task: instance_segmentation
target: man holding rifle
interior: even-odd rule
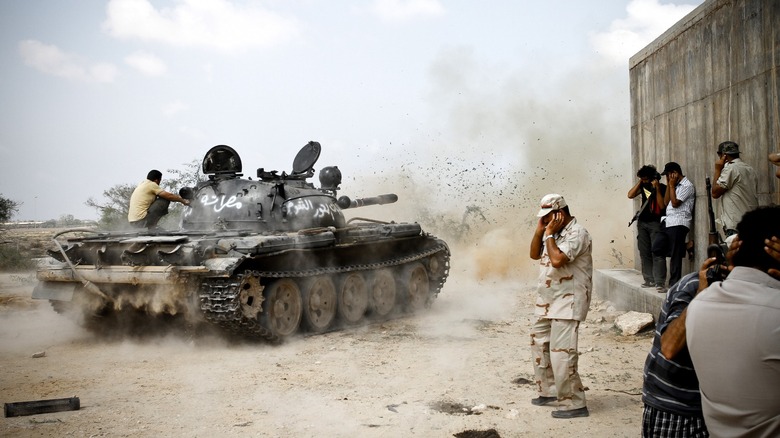
[[[646,288],[654,287],[663,289],[666,278],[666,261],[664,255],[654,255],[652,251],[652,242],[657,240],[656,235],[661,232],[660,218],[665,214],[664,196],[666,191],[666,185],[660,182],[661,176],[653,165],[643,165],[637,173],[638,181],[628,192],[628,198],[633,200],[636,196],[641,196],[642,205],[628,226],[637,220],[637,243],[641,261],[641,268],[644,282],[641,286]]]
[[[757,176],[755,170],[749,165],[740,159],[739,145],[732,141],[726,141],[719,144],[717,153],[719,158],[715,163],[711,196],[715,199],[721,198],[721,209],[720,220],[726,238],[736,234],[736,226],[746,212],[754,210],[758,207],[757,190]]]

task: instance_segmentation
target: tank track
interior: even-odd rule
[[[449,261],[450,255],[446,245],[440,245],[423,252],[379,263],[350,265],[333,268],[322,268],[299,271],[264,271],[252,270],[242,272],[229,278],[207,278],[201,284],[199,294],[201,309],[207,321],[233,334],[250,339],[263,339],[272,343],[279,343],[281,339],[260,323],[258,319],[247,318],[242,312],[239,299],[240,287],[243,278],[248,275],[270,278],[294,278],[309,277],[317,275],[332,275],[357,271],[367,271],[390,267],[399,266],[423,259],[439,252],[443,252],[445,256],[442,276],[437,285],[430,292],[432,296],[436,296],[442,288],[449,274]]]

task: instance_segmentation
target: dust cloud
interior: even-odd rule
[[[552,85],[540,86],[542,73],[505,72],[480,65],[471,52],[453,49],[431,67],[431,120],[401,144],[375,151],[371,164],[346,175],[341,194],[356,198],[396,192],[400,199],[396,204],[347,210],[347,216],[420,223],[424,230],[444,239],[451,248],[450,277],[430,310],[413,317],[321,335],[321,343],[298,336],[279,347],[231,342],[220,335],[184,332],[148,337],[125,337],[107,346],[106,351],[90,350],[90,362],[115,365],[104,370],[125,391],[147,388],[142,394],[153,404],[170,400],[169,393],[190,394],[184,398],[176,394],[179,416],[165,420],[193,432],[213,433],[195,413],[205,404],[238,427],[266,417],[266,424],[283,433],[293,427],[313,433],[324,414],[330,424],[340,422],[341,432],[358,434],[366,428],[345,409],[352,404],[371,405],[384,413],[388,404],[421,399],[408,385],[406,372],[420,373],[419,384],[430,380],[435,386],[426,397],[463,398],[466,390],[452,382],[471,382],[474,362],[486,369],[493,366],[482,348],[463,349],[485,341],[485,333],[500,333],[516,314],[532,316],[531,298],[538,267],[528,256],[529,241],[535,227],[539,200],[546,193],[561,193],[570,205],[571,213],[592,233],[595,269],[625,267],[632,260],[633,236],[626,224],[633,212],[625,194],[631,181],[627,124],[627,104],[609,106],[621,98],[615,91],[595,88],[592,76],[605,74],[593,68],[557,74]],[[4,354],[25,355],[57,345],[96,342],[89,333],[43,304],[31,312],[16,313],[5,310],[0,316],[2,350]],[[397,388],[375,395],[353,381],[368,372],[374,373],[383,388]],[[181,297],[164,291],[153,296],[151,309],[166,313]],[[429,366],[418,369],[415,361],[403,363],[410,345],[399,342],[404,336],[419,340],[411,345]],[[91,394],[97,403],[113,406],[113,389]],[[224,388],[243,388],[243,406],[234,408],[235,396]],[[141,385],[124,374],[135,372],[145,376]],[[422,410],[409,421],[431,421]],[[526,361],[521,350],[509,360]],[[149,369],[165,370],[149,377]],[[439,374],[448,378],[439,383]]]
[[[346,175],[357,183],[344,182],[343,187],[361,187],[360,197],[392,192],[400,196],[396,204],[348,213],[380,219],[420,222],[424,230],[445,239],[462,257],[453,257],[453,264],[463,263],[466,256],[477,278],[526,278],[537,270],[528,257],[530,239],[536,225],[540,199],[547,193],[562,193],[570,207],[571,214],[588,229],[593,240],[594,268],[628,268],[633,259],[633,233],[627,224],[633,213],[633,205],[625,195],[632,181],[631,174],[627,91],[616,88],[598,88],[605,77],[616,73],[599,69],[598,65],[561,72],[542,78],[539,72],[502,71],[497,67],[479,65],[474,54],[466,50],[453,50],[441,57],[431,70],[432,87],[429,96],[433,114],[431,126],[421,126],[417,135],[409,139],[407,144],[377,150],[369,174]],[[616,85],[626,81],[616,77]]]
[[[29,356],[36,353],[44,352],[51,346],[71,342],[89,337],[88,333],[75,322],[67,319],[53,312],[47,302],[28,302],[22,306],[3,304],[0,309],[0,342],[3,354]]]
[[[592,233],[595,268],[626,268],[633,259],[633,233],[626,225],[632,214],[632,203],[624,197],[631,180],[627,124],[627,99],[619,90],[598,88],[595,77],[610,74],[595,66],[542,78],[539,72],[502,71],[499,67],[481,65],[472,52],[456,49],[444,54],[431,68],[430,119],[400,144],[374,151],[370,164],[355,172],[346,173],[341,194],[356,198],[396,192],[400,199],[394,204],[346,210],[347,216],[420,223],[424,230],[446,240],[452,252],[451,277],[439,298],[447,297],[453,282],[469,282],[464,289],[470,290],[448,309],[465,311],[454,318],[490,319],[510,304],[511,297],[494,293],[504,282],[521,280],[524,284],[533,284],[538,267],[528,256],[529,241],[536,224],[540,198],[547,193],[560,193],[566,198],[572,214]],[[183,301],[177,292],[163,290],[138,303],[139,295],[124,297],[117,302],[173,315]]]

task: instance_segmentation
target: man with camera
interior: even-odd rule
[[[702,388],[706,391],[705,377],[697,377],[698,366],[708,367],[703,374],[708,375],[724,361],[731,361],[729,370],[735,371],[749,364],[742,362],[745,358],[730,347],[719,348],[721,340],[728,339],[738,344],[751,344],[751,336],[767,337],[776,336],[778,329],[778,312],[777,297],[780,291],[780,240],[777,236],[780,213],[777,207],[769,207],[770,211],[749,212],[744,225],[748,238],[755,244],[743,247],[738,234],[727,255],[722,253],[719,245],[710,245],[708,257],[698,272],[686,275],[670,289],[658,318],[653,344],[646,360],[644,371],[643,399],[644,403],[642,437],[708,436],[707,426],[721,434],[722,430],[710,418],[705,422],[698,380],[702,380]],[[700,293],[714,283],[713,288],[722,287],[732,283],[730,279],[724,282],[734,261],[740,263],[741,258],[734,255],[739,251],[752,251],[752,254],[742,254],[746,260],[764,260],[767,274],[779,282],[763,277],[759,282],[771,288],[772,283],[776,290],[762,297],[776,302],[768,311],[775,314],[769,316],[770,328],[766,330],[725,329],[721,334],[700,342],[696,349],[710,350],[709,341],[718,352],[710,352],[713,361],[695,365],[688,350],[686,324],[689,305],[693,299],[699,300]],[[725,306],[739,302],[741,290],[748,290],[741,284],[734,284],[730,289],[728,300],[721,304],[722,320],[732,324],[731,309]],[[733,394],[721,397],[736,404],[741,397],[753,398],[753,392],[746,393],[740,389],[742,384],[730,385]],[[747,436],[753,436],[755,420],[746,420],[736,429]],[[744,317],[739,324],[752,326],[755,316]],[[777,386],[770,380],[758,380],[752,383],[759,385]],[[778,356],[775,352],[773,359],[776,373],[773,378],[777,381]],[[711,317],[710,323],[718,325],[717,315],[705,315],[698,318]],[[717,377],[710,384],[721,390]],[[752,379],[748,374],[740,373],[740,378]],[[762,307],[760,303],[754,302],[750,306]],[[718,378],[727,378],[728,370]],[[771,430],[768,436],[777,433],[776,428]],[[715,405],[728,411],[728,406]],[[777,338],[769,342],[777,346]],[[723,421],[730,422],[727,414]],[[760,265],[758,261],[747,265]],[[763,392],[757,387],[754,392]],[[736,275],[743,275],[738,269]]]
[[[663,290],[666,278],[666,257],[662,254],[655,255],[652,250],[652,242],[657,241],[657,234],[662,233],[660,219],[665,213],[664,196],[666,192],[666,185],[660,182],[661,176],[653,165],[643,165],[637,173],[638,181],[628,192],[628,198],[632,199],[641,195],[641,207],[632,221],[637,220],[637,243],[641,261],[641,268],[644,281],[641,287],[654,287]]]
[[[714,176],[715,182],[712,186],[711,193],[713,199],[721,198],[721,210],[720,219],[726,238],[736,234],[736,226],[746,212],[753,210],[758,206],[757,190],[758,191],[757,174],[752,167],[740,159],[739,145],[732,141],[726,141],[719,144],[717,153],[719,158],[715,163]]]
[[[780,399],[775,388],[780,388],[780,277],[780,206],[764,207],[745,213],[738,225],[736,239],[728,255],[731,271],[725,280],[715,282],[699,293],[689,306],[685,323],[687,344],[700,383],[703,414],[708,428],[724,436],[780,436]]]

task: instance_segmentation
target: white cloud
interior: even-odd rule
[[[662,34],[695,8],[701,1],[697,5],[683,4],[679,5],[671,4],[662,4],[657,0],[633,0],[626,6],[627,18],[612,21],[608,31],[592,35],[590,41],[595,50],[610,62],[616,65],[624,65],[628,63],[628,59]]]
[[[74,80],[107,83],[113,82],[117,75],[118,71],[114,65],[109,63],[91,63],[79,56],[64,52],[54,45],[48,45],[35,40],[25,40],[18,43],[19,52],[25,64],[47,74]]]
[[[299,25],[294,19],[286,18],[253,5],[236,5],[224,0],[175,0],[173,7],[156,9],[148,0],[111,0],[107,6],[107,18],[103,24],[103,29],[113,37],[163,43],[180,47],[199,47],[225,52],[234,52],[256,47],[266,47],[282,43],[297,36]]]
[[[147,76],[161,76],[167,72],[167,67],[161,59],[152,54],[145,52],[136,52],[125,57],[125,63]]]
[[[374,13],[382,19],[388,21],[404,21],[421,17],[434,17],[442,15],[445,11],[439,0],[376,0],[373,7]]]
[[[194,142],[202,142],[206,140],[206,135],[201,129],[189,126],[181,126],[177,129],[183,136],[190,139]]]
[[[190,107],[180,101],[175,101],[165,105],[162,109],[162,111],[165,116],[170,117],[182,111],[189,109]]]
[[[203,66],[203,70],[206,77],[207,82],[212,83],[214,78],[214,69],[212,64],[208,63],[204,65]]]

